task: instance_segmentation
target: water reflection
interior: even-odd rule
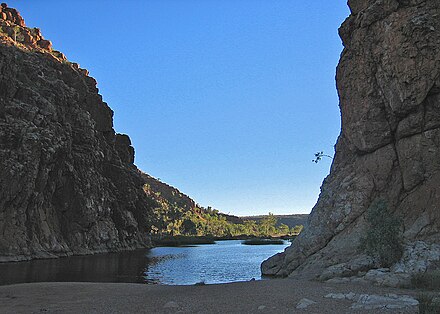
[[[15,263],[0,263],[0,285],[30,282],[69,282],[118,282],[180,285],[202,282],[208,283],[220,283],[250,280],[251,278],[260,279],[260,265],[263,260],[283,250],[290,243],[286,242],[282,245],[270,245],[256,246],[242,245],[240,239],[230,241],[218,241],[214,244],[180,247],[160,247],[149,250],[141,250],[126,252],[43,260]]]
[[[67,258],[38,260],[16,263],[0,263],[0,284],[4,285],[6,284],[30,282],[40,282],[42,281],[51,282],[55,281],[64,282],[70,281],[75,282],[122,282],[141,283],[145,282],[144,273],[149,261],[145,249],[128,252],[101,254],[88,256],[76,256]]]
[[[218,241],[214,244],[195,246],[197,247],[160,247],[152,249],[148,255],[154,261],[146,270],[146,277],[155,282],[172,285],[188,285],[203,282],[208,284],[217,283],[223,283],[249,280],[253,278],[257,279],[261,279],[260,265],[262,261],[275,254],[284,250],[290,243],[286,241],[281,245],[242,245],[242,241],[238,240],[231,240],[227,241]],[[165,256],[169,258],[162,258]]]

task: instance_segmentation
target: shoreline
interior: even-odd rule
[[[416,296],[418,291],[414,290],[380,287],[361,284],[335,284],[286,278],[218,284],[179,286],[153,285],[130,283],[48,282],[17,284],[0,286],[0,313],[54,312],[71,313],[121,313],[125,312],[148,313],[279,313],[290,312],[325,313],[366,313],[365,309],[355,310],[351,308],[354,300],[325,298],[329,294],[344,294],[353,293],[357,295],[367,294],[382,295],[390,294]],[[418,313],[417,305],[400,309],[374,310],[366,311],[370,313]],[[312,304],[305,309],[297,309],[298,304],[305,298],[317,303]]]
[[[195,237],[187,237],[189,238],[174,236],[176,237],[168,237],[164,244],[158,241],[155,245],[152,240],[150,244],[143,246],[113,249],[103,250],[105,249],[97,250],[85,250],[81,252],[76,251],[76,252],[71,251],[59,253],[39,252],[32,255],[16,255],[12,256],[6,255],[0,255],[0,264],[28,262],[40,260],[47,260],[60,259],[72,257],[90,256],[104,254],[110,254],[152,249],[159,247],[171,247],[189,245],[196,245],[213,244],[208,241],[226,241],[235,240],[258,239],[262,237],[245,236],[229,237],[211,237],[205,236]],[[280,237],[270,237],[273,239],[281,239],[287,241],[294,238],[294,236],[290,238]],[[168,240],[175,243],[166,245]],[[191,238],[195,241],[191,242]]]

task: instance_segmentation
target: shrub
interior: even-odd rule
[[[422,314],[436,314],[440,313],[440,296],[430,293],[422,293],[418,295],[417,299],[419,302],[419,313]]]
[[[366,217],[369,227],[364,238],[361,239],[360,248],[369,255],[376,259],[381,267],[388,267],[397,262],[402,256],[403,252],[401,228],[402,224],[401,219],[394,216],[389,212],[386,202],[380,200],[372,203],[368,209]]]
[[[419,288],[433,290],[440,290],[440,269],[436,269],[438,270],[432,270],[422,273],[416,273],[412,275],[411,280],[411,286],[414,288]]]

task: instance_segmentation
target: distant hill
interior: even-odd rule
[[[301,225],[305,226],[307,222],[308,214],[293,214],[291,215],[274,215],[277,219],[277,224],[275,225],[279,226],[280,224],[284,224],[288,226],[291,228],[297,225]],[[258,222],[266,215],[259,215],[257,216],[245,216],[239,217],[243,220],[254,220]]]
[[[235,224],[243,224],[244,220],[240,217],[228,214],[226,214],[219,212],[219,215],[225,217],[227,221],[232,223]]]

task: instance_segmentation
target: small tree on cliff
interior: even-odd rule
[[[315,159],[312,160],[312,162],[317,163],[323,158],[321,157],[326,157],[332,159],[333,159],[333,157],[329,155],[323,153],[325,152],[321,151],[319,152],[318,152],[314,154],[315,158]]]
[[[18,35],[20,31],[20,27],[18,26],[14,26],[13,29],[14,41],[17,41],[17,33]]]

